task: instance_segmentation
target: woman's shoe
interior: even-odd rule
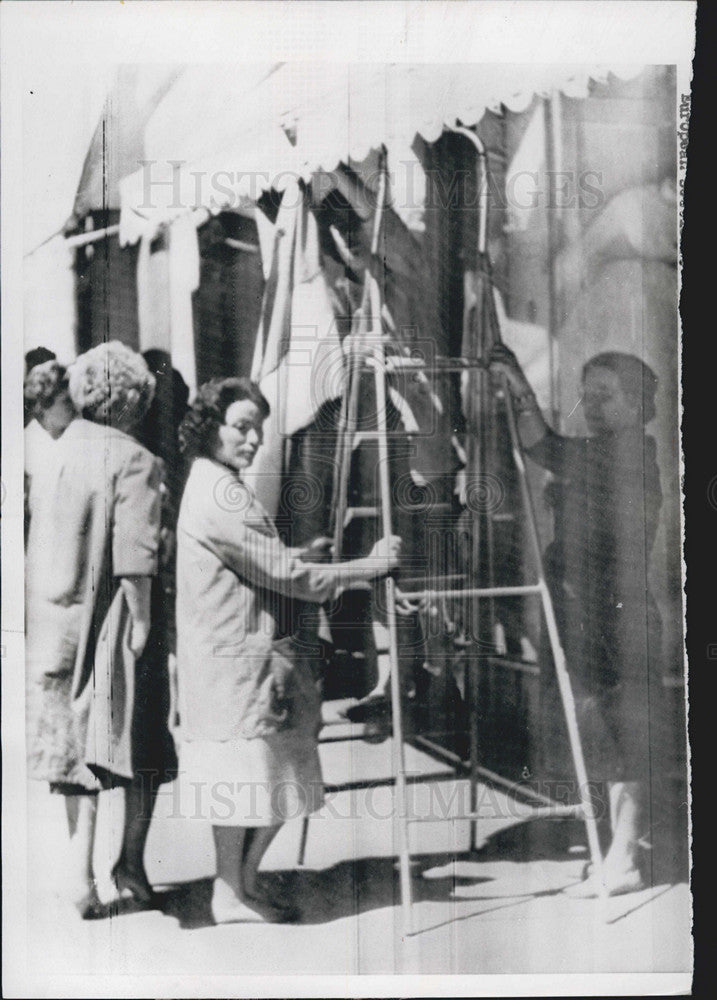
[[[643,855],[647,855],[652,849],[650,845],[645,841],[640,841],[638,844],[638,849],[634,857],[634,862],[633,869],[628,869],[628,872],[635,870],[639,873],[646,871],[646,863]],[[581,877],[583,881],[588,881],[592,879],[595,868],[593,861],[588,861],[584,863]]]
[[[156,901],[156,895],[143,872],[141,876],[129,872],[118,862],[112,869],[111,876],[120,897],[126,896],[128,892],[135,901],[142,904],[149,905]]]
[[[237,922],[260,923],[289,923],[299,918],[299,912],[294,906],[272,904],[262,897],[256,897],[245,893],[241,899],[227,886],[216,879],[211,904],[212,916],[216,924]]]
[[[83,920],[92,920],[101,919],[107,915],[107,908],[101,901],[98,894],[96,883],[93,881],[83,894],[73,900],[75,906]]]
[[[596,898],[603,894],[600,890],[604,888],[604,895],[612,897],[646,889],[646,884],[639,869],[634,868],[618,874],[603,873],[604,882],[602,886],[592,870],[584,881],[570,885],[564,889],[564,893],[572,898]]]
[[[390,717],[386,718],[376,718],[367,720],[365,724],[362,738],[366,742],[372,744],[379,744],[384,742],[392,735],[392,726]]]

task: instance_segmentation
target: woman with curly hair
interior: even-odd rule
[[[25,413],[28,420],[25,429],[25,471],[28,476],[43,469],[52,448],[52,442],[57,440],[64,432],[76,415],[69,393],[66,369],[55,360],[51,359],[34,366],[29,370],[24,382],[24,399]]]
[[[270,408],[256,385],[243,378],[214,379],[201,387],[180,429],[180,444],[192,463],[181,504],[178,524],[177,607],[179,689],[183,739],[183,767],[204,799],[202,812],[212,822],[217,864],[211,910],[216,922],[293,920],[298,913],[290,901],[272,898],[257,875],[262,857],[285,820],[317,810],[324,800],[317,746],[321,707],[317,664],[318,650],[291,636],[281,636],[280,609],[284,597],[322,603],[392,570],[398,558],[399,538],[379,540],[368,557],[337,564],[319,563],[320,540],[303,550],[285,547],[276,528],[242,477],[262,444],[262,426]]]
[[[98,346],[79,357],[68,371],[70,396],[80,418],[72,421],[56,445],[55,458],[30,496],[31,516],[27,558],[27,645],[30,776],[50,783],[51,790],[65,796],[71,847],[71,894],[85,919],[102,915],[92,863],[98,791],[119,785],[125,788],[124,844],[112,874],[119,889],[146,903],[154,896],[144,871],[143,852],[158,785],[176,776],[176,756],[166,720],[166,678],[156,675],[152,659],[143,655],[150,631],[150,586],[157,569],[160,467],[154,457],[131,436],[151,401],[155,382],[141,357],[117,341]]]
[[[57,361],[57,355],[52,351],[41,346],[30,350],[25,355],[25,379],[34,367],[44,365],[47,361]],[[26,426],[29,421],[32,417],[32,400],[28,401],[26,398],[24,408],[24,425]]]

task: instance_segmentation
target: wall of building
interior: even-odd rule
[[[514,225],[505,233],[505,254],[508,261],[506,299],[510,316],[547,326],[553,336],[556,353],[555,403],[558,427],[567,435],[586,432],[579,401],[581,368],[587,359],[600,351],[617,350],[638,354],[659,376],[658,412],[648,431],[656,438],[664,497],[660,529],[653,554],[650,582],[665,623],[665,671],[681,673],[682,627],[680,568],[679,394],[679,341],[677,305],[676,100],[674,70],[670,67],[650,67],[634,81],[595,85],[591,96],[584,100],[558,99],[550,108],[547,122],[538,99],[524,115],[506,115],[506,152],[509,179],[522,140],[540,118],[532,165],[525,155],[516,166],[523,171],[529,164],[537,174],[535,209],[509,212]],[[545,132],[554,137],[552,163],[559,181],[551,187],[545,150]],[[528,203],[527,190],[515,188],[522,205]],[[543,516],[543,528],[549,530],[549,519]],[[555,294],[551,304],[551,276]]]

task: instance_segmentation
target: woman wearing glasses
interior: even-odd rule
[[[377,542],[369,556],[337,565],[309,561],[316,549],[291,549],[283,544],[274,525],[242,477],[262,444],[262,426],[270,408],[256,385],[243,378],[214,379],[201,387],[179,431],[184,455],[193,460],[181,503],[178,525],[177,602],[178,668],[183,770],[196,789],[204,816],[212,822],[217,868],[211,907],[215,921],[289,921],[299,915],[293,902],[271,892],[258,876],[259,863],[284,821],[316,811],[324,800],[317,746],[321,703],[316,651],[281,633],[281,605],[285,597],[320,603],[337,599],[344,589],[359,587],[396,567],[400,541],[394,537]]]

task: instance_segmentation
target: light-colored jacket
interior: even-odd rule
[[[118,430],[79,419],[72,422],[52,448],[52,461],[33,475],[29,499],[31,516],[26,565],[26,660],[29,684],[45,688],[64,679],[70,692],[74,749],[79,761],[123,777],[132,778],[131,722],[133,714],[135,659],[129,648],[130,614],[119,580],[125,576],[153,576],[157,571],[161,468],[155,458],[134,439]],[[38,774],[34,776],[58,781],[61,774]],[[63,734],[57,733],[58,747]]]
[[[272,718],[272,694],[276,680],[274,640],[276,636],[282,596],[322,603],[334,597],[337,589],[330,574],[301,562],[298,550],[284,546],[270,518],[249,487],[229,468],[206,458],[194,459],[181,503],[177,532],[177,649],[181,723],[183,738],[223,740],[264,736],[287,725]],[[294,719],[289,725],[301,725],[301,719]]]

